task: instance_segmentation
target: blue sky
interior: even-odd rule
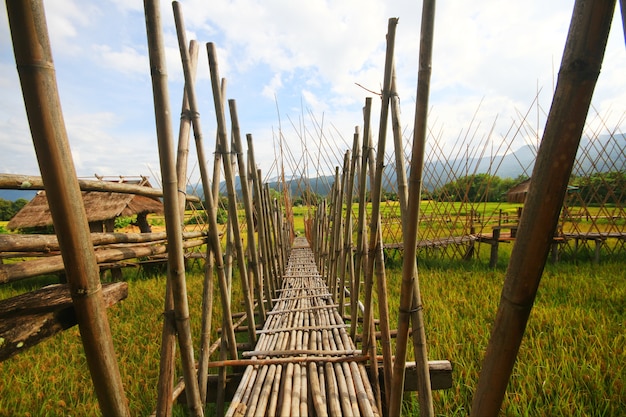
[[[201,42],[197,89],[207,152],[214,150],[215,120],[210,89],[205,42],[217,44],[221,76],[228,80],[227,98],[236,98],[242,133],[253,133],[258,164],[267,174],[275,158],[279,119],[286,145],[298,156],[305,141],[312,160],[323,154],[325,173],[332,172],[351,142],[355,125],[362,125],[362,107],[367,93],[355,83],[379,92],[382,80],[388,17],[399,17],[396,41],[396,63],[402,108],[402,121],[410,133],[413,119],[419,43],[420,2],[413,0],[317,0],[303,1],[281,0],[181,0],[188,36]],[[432,75],[430,125],[444,146],[453,148],[461,133],[474,128],[477,139],[486,136],[497,119],[493,132],[495,142],[504,137],[512,122],[528,111],[539,90],[540,111],[533,111],[532,122],[541,132],[549,106],[573,7],[574,0],[510,2],[484,0],[472,2],[438,2]],[[159,175],[159,170],[142,1],[108,0],[45,0],[45,6],[64,115],[78,176],[107,175]],[[16,72],[5,7],[0,9],[0,172],[39,175]],[[626,54],[618,9],[593,104],[610,129],[622,125],[626,107]],[[169,90],[176,134],[181,103],[183,79],[170,2],[161,2],[168,63]],[[518,147],[533,140],[519,137]],[[378,106],[373,113],[377,127]],[[300,169],[287,164],[287,171]]]

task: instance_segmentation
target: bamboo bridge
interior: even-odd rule
[[[346,331],[347,327],[338,311],[329,289],[317,268],[313,254],[305,238],[297,238],[292,248],[279,293],[262,330],[257,331],[259,338],[254,351],[243,352],[242,356],[258,359],[259,365],[249,365],[233,398],[227,413],[228,417],[240,415],[270,416],[309,415],[319,416],[338,415],[363,416],[380,416],[369,379],[363,362],[368,357],[362,355]]]

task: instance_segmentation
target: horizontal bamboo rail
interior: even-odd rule
[[[0,252],[47,252],[59,250],[58,240],[56,235],[25,234],[4,234],[0,236]],[[142,243],[166,241],[166,232],[160,232],[156,233],[91,233],[92,245],[97,246],[127,243]],[[183,238],[187,240],[206,236],[206,232],[188,232],[183,234]]]
[[[94,191],[122,193],[139,195],[158,198],[163,197],[163,191],[159,189],[133,184],[94,180],[78,179],[79,186],[81,191]],[[42,178],[38,176],[32,176],[13,174],[0,174],[0,189],[31,190],[44,190]],[[186,195],[186,201],[196,203],[202,202],[197,196],[190,195]]]
[[[0,284],[11,282],[39,275],[58,273],[64,270],[64,262],[60,254],[49,257],[9,264],[0,264]],[[108,248],[95,251],[95,257],[98,264],[163,254],[167,252],[167,247],[164,243],[154,245],[128,246],[121,248]],[[183,242],[183,249],[200,246],[206,243],[206,239],[192,239]]]

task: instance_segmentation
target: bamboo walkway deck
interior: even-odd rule
[[[279,297],[268,316],[254,351],[244,352],[243,357],[257,358],[260,364],[248,366],[225,416],[341,416],[379,416],[374,396],[363,362],[366,358],[358,351],[349,336],[344,323],[315,264],[313,254],[305,238],[297,238],[292,248]]]

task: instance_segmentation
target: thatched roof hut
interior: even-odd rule
[[[113,192],[83,191],[82,196],[85,209],[90,226],[91,232],[113,231],[114,219],[120,216],[127,216],[138,215],[138,224],[142,216],[144,221],[148,213],[163,214],[163,205],[159,199],[137,195]],[[41,191],[12,218],[7,225],[7,229],[19,229],[51,226],[53,224],[45,191]],[[145,182],[145,186],[151,186]]]
[[[527,179],[508,190],[506,194],[506,198],[507,202],[512,203],[524,203],[530,184],[530,179]]]

